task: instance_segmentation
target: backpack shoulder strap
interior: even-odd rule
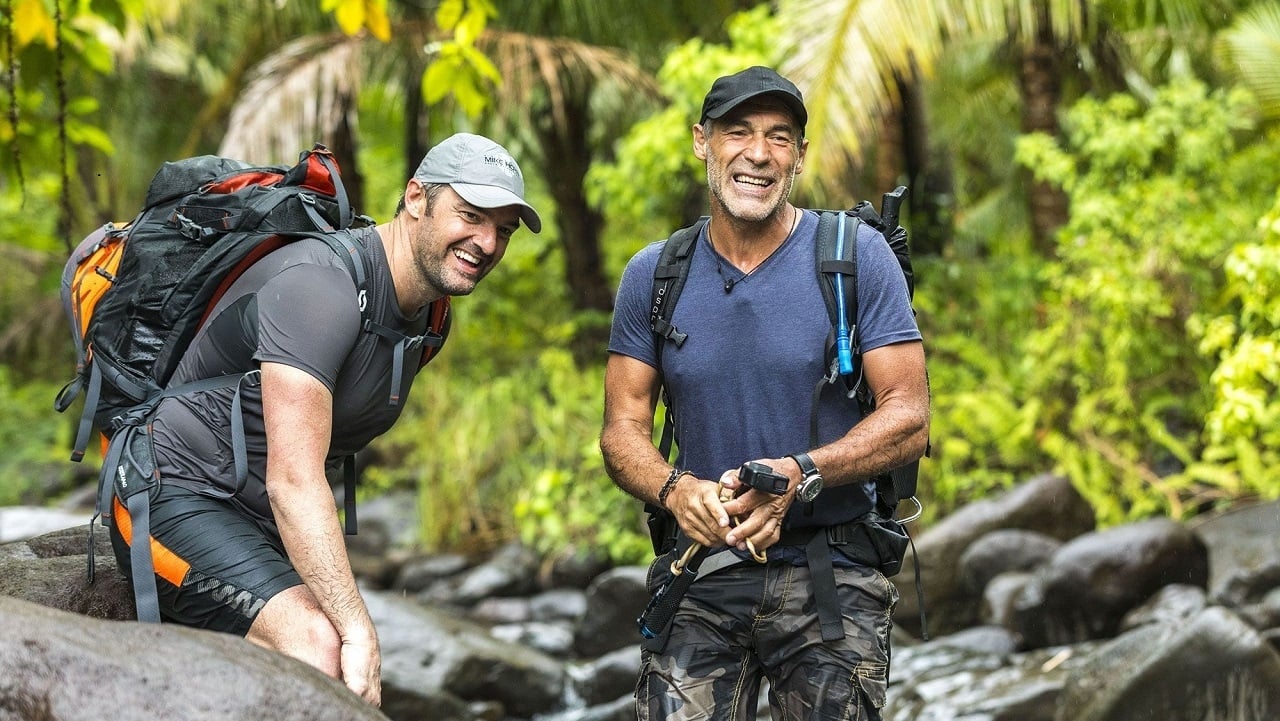
[[[677,230],[669,237],[663,246],[654,272],[652,296],[650,306],[650,326],[655,336],[656,348],[655,367],[658,372],[666,414],[659,449],[664,458],[669,458],[674,436],[674,421],[661,371],[662,352],[667,341],[674,342],[678,348],[686,341],[688,335],[679,331],[671,322],[675,306],[686,281],[696,240],[709,219],[705,215],[691,225]]]
[[[688,336],[682,333],[670,322],[678,299],[687,278],[695,241],[709,219],[704,216],[691,225],[677,230],[667,240],[662,249],[654,274],[652,301],[650,307],[650,325],[657,338],[657,349],[659,365],[664,342],[669,340],[680,347]]]

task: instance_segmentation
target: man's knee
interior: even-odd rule
[[[270,599],[256,617],[246,637],[250,641],[306,662],[332,676],[337,677],[339,670],[340,639],[337,632],[305,586],[299,585],[285,590]]]

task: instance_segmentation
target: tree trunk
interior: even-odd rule
[[[1054,41],[1046,25],[1033,42],[1024,48],[1019,71],[1019,87],[1023,104],[1022,129],[1024,133],[1039,132],[1058,138],[1061,128],[1056,114],[1061,100],[1061,93]],[[1036,181],[1029,170],[1023,170],[1026,179],[1033,240],[1036,249],[1047,258],[1056,254],[1055,232],[1068,220],[1068,199],[1060,189],[1050,184]]]
[[[356,110],[355,106],[356,100],[352,95],[342,98],[343,111],[341,115],[342,119],[335,131],[332,151],[340,172],[342,183],[348,196],[353,213],[359,214],[365,212],[365,204],[363,178],[357,161],[358,141],[355,130],[351,125],[350,120],[355,117]]]
[[[908,214],[903,224],[909,231],[909,244],[913,255],[941,255],[953,240],[953,217],[950,209],[954,206],[954,193],[949,154],[931,146],[929,135],[926,108],[919,82],[899,79],[898,84],[902,105],[898,118],[902,142],[902,155],[909,194],[905,204]],[[896,180],[883,189],[890,190],[898,184]]]
[[[405,171],[403,177],[406,183],[413,175],[430,146],[429,115],[423,101],[421,84],[423,69],[421,62],[411,60],[407,65],[403,82],[403,88],[405,97],[404,122]],[[415,57],[410,53],[409,58]]]
[[[549,190],[555,201],[559,237],[565,260],[565,277],[572,309],[583,316],[573,346],[574,357],[581,363],[597,361],[607,342],[609,328],[608,319],[613,307],[613,292],[604,272],[601,244],[602,214],[588,203],[584,189],[584,181],[590,163],[591,151],[588,135],[589,111],[586,105],[587,92],[565,93],[567,100],[564,108],[563,125],[554,122],[538,123],[537,132],[543,154],[543,166]]]

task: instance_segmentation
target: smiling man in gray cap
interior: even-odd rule
[[[829,365],[824,355],[832,328],[817,276],[819,215],[791,204],[792,189],[808,152],[807,113],[800,89],[771,69],[756,66],[714,81],[691,136],[693,155],[705,164],[710,218],[680,234],[692,243],[684,261],[664,253],[675,241],[651,244],[630,259],[618,290],[605,377],[605,412],[600,444],[608,472],[619,487],[650,505],[657,555],[648,576],[655,602],[642,618],[642,668],[636,696],[638,721],[755,720],[762,679],[768,679],[774,719],[877,720],[886,694],[890,619],[898,595],[883,573],[890,554],[878,555],[869,542],[876,513],[891,513],[891,500],[875,479],[920,457],[927,441],[929,411],[923,347],[902,273],[890,246],[865,223],[856,232],[856,315],[863,387],[875,401],[870,410],[843,392],[814,391]],[[652,428],[657,398],[665,400],[679,453],[672,464],[654,445]],[[688,270],[678,302],[667,316],[671,297],[653,298],[660,281],[677,276],[680,262]],[[696,544],[709,552],[684,568],[677,561]]]
[[[363,266],[366,286],[359,292],[346,263],[319,239],[303,239],[267,254],[239,277],[215,306],[173,375],[174,387],[197,379],[259,371],[260,382],[166,398],[157,409],[151,435],[160,482],[151,499],[149,519],[160,612],[165,621],[235,634],[304,661],[337,678],[372,704],[381,703],[380,654],[377,634],[353,576],[327,475],[397,421],[416,373],[442,345],[449,326],[449,296],[468,294],[496,266],[521,223],[539,233],[542,219],[527,201],[520,167],[501,145],[481,136],[458,133],[433,146],[407,184],[393,220],[349,232],[357,262]],[[128,573],[132,532],[127,511],[118,506],[112,540],[120,567]],[[247,478],[237,485],[231,428],[242,418]]]

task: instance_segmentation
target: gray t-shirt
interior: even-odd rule
[[[179,363],[172,384],[253,370],[263,362],[287,364],[312,374],[333,393],[332,436],[328,460],[331,471],[348,454],[355,453],[392,426],[400,414],[421,359],[421,348],[406,353],[399,405],[390,405],[394,341],[361,329],[361,317],[355,285],[344,261],[321,240],[305,239],[276,250],[254,264],[227,290]],[[179,396],[162,401],[153,424],[157,463],[163,481],[196,490],[228,491],[234,488],[230,414],[234,389],[227,388]],[[399,309],[384,249],[374,228],[353,231],[351,238],[364,248],[370,320],[408,336],[420,335],[428,327],[428,312],[407,319]],[[232,501],[245,512],[271,525],[273,519],[264,484],[266,442],[259,385],[242,384],[241,395],[249,472],[246,487]]]
[[[666,342],[662,352],[662,375],[672,400],[680,452],[675,464],[709,480],[752,459],[781,457],[810,449],[809,428],[814,388],[825,372],[825,348],[831,325],[815,271],[817,214],[806,210],[796,230],[773,255],[746,277],[713,250],[703,230],[697,241],[686,283],[671,320],[688,338],[681,348]],[[904,278],[892,251],[876,232],[864,225],[858,234],[858,326],[863,352],[894,343],[920,340]],[[609,350],[656,366],[656,342],[648,324],[654,272],[662,241],[643,248],[627,265],[618,291]],[[826,489],[813,504],[795,504],[788,516],[787,527],[823,526],[850,520],[870,508],[872,496],[861,485],[848,485]],[[857,403],[832,387],[823,392],[819,406],[819,441],[825,444],[843,435],[862,418]],[[724,290],[726,279],[737,279],[730,293]]]

